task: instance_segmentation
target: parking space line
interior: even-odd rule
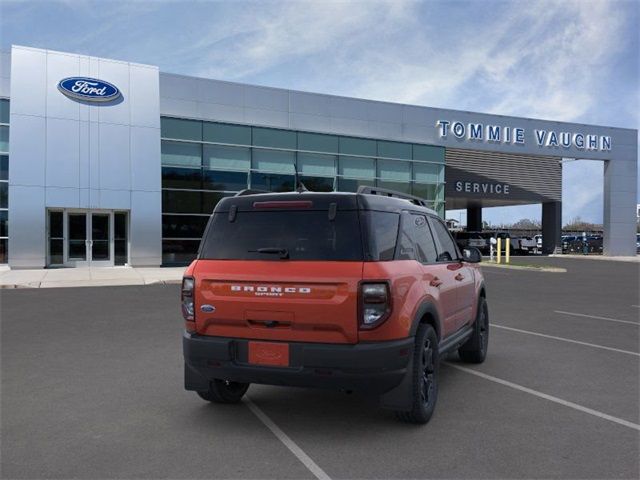
[[[640,353],[604,346],[565,338],[525,330],[518,329],[492,323],[489,326],[510,331],[542,337],[586,346],[600,349],[607,350],[640,357]]]
[[[612,416],[596,410],[550,395],[495,377],[470,368],[465,367],[447,362],[447,365],[462,371],[482,378],[532,395],[585,413],[619,424],[632,429],[640,431],[640,425],[617,417]]]
[[[280,440],[317,479],[322,480],[332,480],[305,452],[268,417],[248,396],[245,396],[245,402],[249,408],[260,421]]]
[[[560,314],[572,316],[589,318],[602,320],[621,323],[636,325],[640,325],[640,323],[638,322],[623,320],[606,317],[597,316],[578,313],[563,311],[554,311],[554,313],[558,313]]]

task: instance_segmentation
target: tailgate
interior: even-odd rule
[[[197,333],[205,335],[283,341],[330,343],[356,343],[358,332],[358,284],[362,277],[363,262],[341,261],[337,262],[305,261],[199,260],[194,273],[196,280],[195,311]],[[203,311],[202,305],[212,306],[214,311]]]

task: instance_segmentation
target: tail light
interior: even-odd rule
[[[184,277],[182,281],[181,297],[182,311],[183,316],[186,321],[194,321],[194,289],[195,279],[192,277]]]
[[[360,329],[371,329],[377,327],[389,317],[392,308],[390,291],[388,282],[378,282],[374,283],[362,283],[360,286],[360,310]]]

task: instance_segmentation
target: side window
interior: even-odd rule
[[[442,262],[449,262],[458,259],[458,253],[454,242],[450,234],[442,222],[432,218],[430,221],[433,232],[438,241],[440,246],[437,261]]]
[[[428,224],[426,216],[413,214],[410,216],[413,227],[414,239],[417,250],[417,259],[423,263],[432,263],[436,261],[437,255],[435,244]]]
[[[437,254],[436,249],[426,216],[417,214],[406,213],[403,217],[403,224],[399,244],[397,260],[416,260],[422,263],[432,263],[436,261]]]
[[[398,252],[396,258],[398,260],[418,260],[415,249],[412,227],[412,215],[405,213],[402,216],[402,225],[399,239]]]

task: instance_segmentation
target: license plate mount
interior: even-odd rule
[[[285,343],[250,341],[248,343],[248,363],[255,365],[286,367],[289,367],[289,344]]]

